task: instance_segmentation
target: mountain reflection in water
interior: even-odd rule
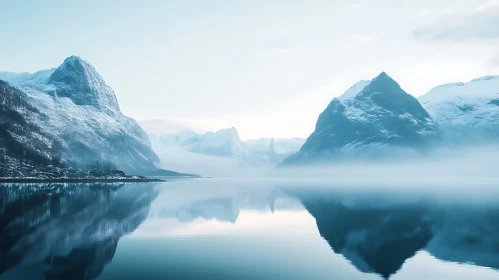
[[[105,265],[111,261],[115,253],[118,241],[122,236],[133,231],[147,216],[151,202],[157,194],[152,185],[145,184],[126,188],[118,184],[41,184],[33,185],[14,184],[0,186],[0,275],[10,279],[94,279],[100,275]]]
[[[179,182],[114,185],[88,184],[0,185],[0,279],[252,279],[427,279],[495,279],[499,275],[499,238],[499,197],[490,192],[480,196],[452,195],[448,192],[383,190],[304,186],[232,180],[184,180]],[[422,261],[426,271],[416,271],[414,263]],[[434,268],[446,268],[437,273]]]
[[[295,190],[291,191],[302,203],[310,214],[315,218],[320,234],[328,243],[334,252],[343,256],[362,272],[379,274],[387,279],[401,269],[402,265],[419,251],[423,250],[435,257],[444,261],[471,264],[499,270],[499,199],[469,199],[465,197],[449,198],[427,193],[377,192],[337,191],[319,189]]]

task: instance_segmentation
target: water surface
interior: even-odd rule
[[[198,179],[159,183],[101,184],[12,184],[0,186],[0,279],[361,279],[499,279],[499,196],[493,185],[483,189],[480,185],[440,186],[349,186],[249,179]]]

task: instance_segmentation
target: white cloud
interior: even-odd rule
[[[444,8],[446,9],[442,9],[440,12],[441,15],[451,15],[455,13],[455,9],[453,8]]]
[[[363,43],[368,43],[373,41],[374,39],[374,37],[368,34],[357,34],[359,35],[354,35],[352,38],[354,42]]]
[[[496,67],[498,67],[499,69],[499,54],[495,56],[491,59],[491,66]]]
[[[359,5],[354,3],[349,6],[351,9],[355,9],[359,8]]]
[[[424,9],[419,12],[419,16],[424,17],[426,17],[430,15],[431,14],[431,10],[427,9]]]
[[[498,10],[499,12],[499,0],[491,0],[489,1],[484,3],[477,7],[476,11],[479,12],[487,12],[491,10]]]

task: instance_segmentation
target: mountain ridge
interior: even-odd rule
[[[314,132],[310,135],[298,153],[287,158],[283,164],[299,164],[307,162],[326,162],[335,159],[360,158],[385,158],[396,152],[402,156],[418,154],[425,152],[427,144],[436,132],[435,128],[429,115],[416,98],[404,91],[399,84],[384,72],[383,72],[369,82],[354,85],[346,93],[348,98],[341,97],[335,97],[319,116]],[[353,87],[357,89],[357,93],[352,92]]]
[[[40,145],[28,150],[42,158],[46,158],[50,161],[56,158],[60,164],[72,166],[78,168],[84,168],[96,162],[109,162],[121,170],[133,173],[154,173],[158,171],[157,164],[159,159],[152,149],[147,135],[135,120],[122,114],[119,108],[114,91],[109,87],[91,64],[75,55],[66,59],[58,68],[38,71],[32,74],[4,72],[0,72],[0,80],[5,80],[1,85],[4,92],[14,92],[15,98],[28,105],[25,106],[11,106],[0,117],[0,123],[8,118],[7,114],[13,114],[17,116],[16,122],[12,123],[13,128],[19,127],[23,124],[29,124],[30,129],[7,130],[4,126],[2,133],[11,135],[17,139],[23,149],[38,140],[30,141],[31,134],[39,131],[38,135],[45,135]],[[57,157],[51,154],[53,149],[57,149]],[[27,110],[26,106],[35,110]]]

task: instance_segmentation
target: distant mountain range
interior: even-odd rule
[[[222,129],[215,132],[207,132],[202,134],[189,130],[185,130],[178,133],[165,133],[158,136],[161,143],[169,147],[178,147],[192,153],[218,157],[234,159],[242,166],[252,167],[265,166],[272,166],[280,163],[285,157],[298,151],[305,140],[300,138],[280,139],[266,138],[244,141],[240,139],[237,129],[234,127],[226,129]]]
[[[339,160],[362,159],[412,158],[427,155],[439,147],[452,148],[499,142],[499,76],[489,76],[477,79],[465,84],[459,83],[440,86],[435,88],[418,100],[404,91],[397,82],[384,72],[370,81],[360,81],[338,98],[334,98],[318,119],[315,130],[307,139],[305,143],[297,153],[285,159],[283,165],[298,165],[334,162]]]
[[[92,65],[77,56],[70,56],[57,68],[39,71],[33,74],[23,73],[0,72],[1,107],[0,112],[0,160],[4,171],[9,169],[14,172],[4,172],[3,176],[25,177],[32,175],[33,168],[19,168],[24,166],[39,165],[61,165],[82,168],[97,162],[106,162],[124,171],[144,174],[158,171],[157,164],[159,159],[152,149],[147,135],[135,120],[126,116],[121,112],[114,92],[105,82]]]

